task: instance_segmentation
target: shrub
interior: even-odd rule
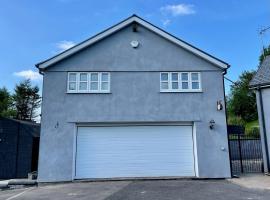
[[[228,124],[230,125],[234,125],[245,126],[246,123],[245,122],[241,117],[234,116],[230,116],[228,119]]]
[[[259,127],[251,127],[253,128],[246,129],[246,133],[245,134],[250,137],[253,138],[259,138],[260,136],[260,132]]]

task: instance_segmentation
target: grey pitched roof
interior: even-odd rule
[[[270,55],[266,57],[262,63],[254,77],[252,79],[250,83],[251,88],[252,87],[259,86],[264,86],[269,85],[270,87]]]

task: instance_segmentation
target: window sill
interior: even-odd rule
[[[160,91],[160,93],[203,93],[203,91],[201,90],[187,90],[175,91],[165,90],[167,91],[163,90],[165,91]]]
[[[111,94],[111,92],[66,92],[66,94]]]

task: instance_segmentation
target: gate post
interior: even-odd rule
[[[243,169],[242,157],[241,144],[240,138],[240,134],[238,134],[238,144],[239,150],[240,162],[241,172],[242,174],[244,170]]]

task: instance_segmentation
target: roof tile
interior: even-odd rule
[[[250,86],[255,86],[270,85],[270,55],[269,54],[264,60],[257,71],[257,72],[250,82]]]

